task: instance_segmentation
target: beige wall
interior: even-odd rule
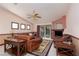
[[[13,32],[18,32],[16,33],[20,32],[19,33],[23,32],[21,33],[26,32],[31,32],[32,30],[32,26],[34,26],[30,23],[25,21],[22,21],[24,20],[14,14],[0,7],[0,34],[5,34]],[[27,25],[28,24],[32,25],[31,26],[31,30],[19,30],[21,29],[17,30],[13,30],[12,32],[11,27],[11,22],[18,22],[20,25],[22,23]],[[3,43],[3,39],[6,38],[4,36],[0,36],[0,44]]]
[[[11,22],[18,22],[20,25],[22,23],[28,25],[26,24],[30,24],[31,26],[32,28],[32,26],[29,22],[24,21],[19,17],[18,17],[10,12],[6,10],[5,10],[2,8],[0,8],[0,34],[3,34],[12,32],[11,27]],[[14,32],[28,32],[32,31],[32,29],[31,27],[31,29],[31,30],[19,30],[21,29],[17,30],[14,30]]]
[[[67,32],[65,33],[73,34],[71,35],[75,36],[79,38],[79,4],[72,4],[68,14],[67,15],[67,27],[65,31]]]
[[[31,22],[33,22],[35,24],[45,23],[49,23],[55,20],[60,18],[67,13],[67,12],[69,8],[69,5],[71,4],[65,3],[45,3],[47,4],[43,3],[27,3],[23,4],[25,3],[21,4],[23,3],[18,3],[16,7],[15,4],[11,3],[10,4],[8,3],[3,3],[1,4],[0,5],[1,5],[5,8],[13,12],[14,13],[15,13],[20,16],[30,21]],[[35,12],[39,14],[40,17],[41,15],[41,18],[36,18],[39,20],[33,20],[30,18],[27,17],[29,16],[27,15],[32,14],[33,10],[37,11]]]

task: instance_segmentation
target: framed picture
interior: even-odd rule
[[[26,28],[26,24],[20,24],[20,28],[21,30],[25,30]]]
[[[64,29],[64,28],[62,23],[58,23],[56,26],[57,29]]]
[[[64,27],[62,23],[55,23],[53,26],[54,29],[64,29]]]
[[[31,26],[29,25],[27,25],[27,30],[30,30],[31,28]]]
[[[11,29],[14,29],[18,30],[19,28],[19,23],[15,22],[11,22]]]

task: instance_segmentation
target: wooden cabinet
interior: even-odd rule
[[[67,55],[65,56],[71,56],[75,55],[75,47],[72,42],[72,38],[69,36],[63,35],[63,36],[59,38],[60,37],[57,38],[56,36],[53,41],[54,41],[54,47],[55,47],[57,51],[57,55],[65,55],[63,56]]]

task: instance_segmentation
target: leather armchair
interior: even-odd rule
[[[26,47],[28,48],[26,48],[28,52],[31,52],[38,48],[39,48],[40,44],[42,41],[42,39],[38,37],[31,36],[27,35],[18,35],[14,37],[18,39],[26,40]]]
[[[36,49],[39,48],[41,41],[41,39],[39,38],[34,38],[30,40],[27,40],[26,47],[27,45],[27,51],[30,52],[31,52]]]

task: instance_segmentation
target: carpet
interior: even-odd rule
[[[43,56],[47,55],[47,54],[52,44],[52,40],[47,40],[43,39],[42,43],[41,43],[39,48],[31,53],[34,55],[41,56]]]

